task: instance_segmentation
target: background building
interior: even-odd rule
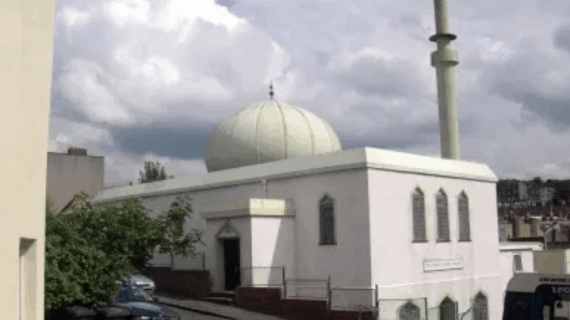
[[[0,256],[2,256],[2,272],[0,272],[0,307],[3,319],[44,319],[44,264],[45,232],[45,207],[48,128],[50,108],[51,74],[53,49],[54,9],[54,0],[31,0],[29,1],[0,1],[0,39],[1,44],[0,57],[0,105],[2,112],[0,119],[0,144],[2,152],[0,163],[3,170],[0,197]]]
[[[60,211],[77,193],[84,191],[92,197],[104,188],[104,157],[87,155],[87,149],[73,148],[69,148],[67,153],[62,153],[48,152],[47,179],[47,195],[53,203],[55,210]]]

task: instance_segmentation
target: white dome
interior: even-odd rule
[[[221,122],[209,137],[205,155],[206,166],[209,172],[257,164],[301,156],[310,156],[343,150],[335,130],[325,121],[308,111],[295,104],[271,100],[243,108],[235,113],[228,119]]]

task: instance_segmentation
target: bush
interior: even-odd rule
[[[185,255],[194,253],[193,245],[200,239],[195,235],[183,237],[180,232],[175,232],[177,237],[173,237],[173,219],[179,222],[190,216],[188,212],[182,213],[179,206],[171,206],[171,214],[155,219],[149,217],[148,212],[138,199],[132,198],[125,200],[121,206],[93,207],[87,194],[81,193],[75,197],[72,205],[63,212],[55,215],[51,205],[46,206],[46,251],[45,274],[45,310],[76,304],[82,305],[105,304],[108,298],[118,295],[118,286],[114,283],[123,277],[142,269],[149,260],[157,247],[164,251]]]

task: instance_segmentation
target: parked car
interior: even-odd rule
[[[156,299],[151,296],[132,280],[120,281],[119,297],[117,298],[110,299],[108,305],[126,310],[136,319],[149,320],[157,319],[166,320],[179,320],[180,316],[173,310],[156,304]]]
[[[127,277],[128,280],[133,281],[144,290],[152,296],[154,296],[155,288],[156,290],[155,282],[151,279],[141,274],[137,273]]]

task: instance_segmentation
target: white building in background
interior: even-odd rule
[[[426,308],[436,308],[447,297],[458,303],[459,313],[468,310],[474,302],[480,312],[488,312],[490,320],[500,318],[502,295],[496,198],[496,175],[485,165],[370,148],[342,150],[337,134],[328,123],[298,105],[271,100],[242,109],[220,124],[210,137],[205,158],[209,173],[202,177],[186,177],[101,191],[94,199],[95,204],[117,203],[128,197],[139,197],[155,216],[164,212],[177,195],[190,194],[195,215],[185,228],[199,227],[204,231],[206,267],[212,275],[214,291],[231,290],[246,281],[261,284],[276,283],[282,278],[280,267],[284,266],[288,279],[331,279],[332,288],[378,288],[379,299],[401,299],[397,302],[381,306],[382,317],[394,318],[403,310],[426,314]],[[341,303],[373,304],[373,291],[349,291]],[[175,260],[175,269],[201,269],[202,259],[180,259]],[[273,273],[247,273],[251,267],[276,267]],[[156,265],[169,265],[169,257],[157,255],[152,262]]]
[[[549,202],[552,201],[556,192],[556,189],[552,187],[541,187],[540,190],[540,201],[544,204]]]
[[[58,212],[62,209],[81,191],[85,192],[91,196],[95,195],[100,191],[104,189],[104,157],[98,156],[88,155],[86,149],[76,148],[69,148],[67,153],[48,152],[47,177],[47,195],[50,200],[56,212]]]
[[[54,2],[50,0],[33,0],[31,1],[0,1],[0,81],[0,106],[2,113],[0,120],[0,144],[2,152],[0,163],[3,168],[0,197],[0,255],[3,259],[0,275],[0,308],[3,319],[44,319],[44,275],[45,217],[47,149],[52,71],[54,17]]]

